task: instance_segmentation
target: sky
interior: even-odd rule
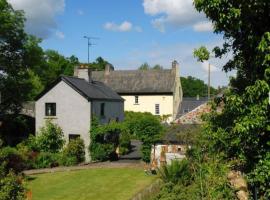
[[[75,0],[8,0],[15,9],[24,10],[26,18],[25,28],[27,32],[43,39],[41,46],[45,49],[53,49],[67,57],[74,55],[78,57],[81,62],[87,62],[87,41],[83,36],[98,37],[90,42],[96,44],[90,47],[90,62],[95,60],[99,56],[113,64],[116,70],[131,69],[137,69],[142,63],[146,62],[152,65],[159,64],[166,68],[171,68],[171,64],[173,60],[177,60],[180,65],[180,76],[193,76],[201,79],[207,82],[207,69],[208,63],[199,63],[193,56],[193,49],[204,45],[211,50],[213,47],[222,45],[223,42],[222,35],[213,34],[211,22],[205,17],[203,13],[198,13],[194,8],[191,0]],[[211,59],[211,84],[216,87],[228,84],[228,79],[231,74],[227,74],[221,70],[222,66],[229,58],[225,58],[221,60]]]

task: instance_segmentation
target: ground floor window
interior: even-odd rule
[[[80,138],[80,135],[78,134],[69,134],[69,141],[79,138]]]
[[[155,104],[155,114],[158,115],[160,114],[160,105],[159,104]]]

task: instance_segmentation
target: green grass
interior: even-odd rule
[[[120,168],[122,169],[91,169],[75,171],[42,174],[28,177],[30,179],[27,183],[28,188],[33,192],[33,200],[127,200],[139,191],[153,182],[156,177],[147,176],[142,169]]]

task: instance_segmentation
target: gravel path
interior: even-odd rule
[[[62,167],[48,168],[40,169],[26,170],[22,172],[26,175],[33,175],[37,174],[50,173],[66,171],[71,171],[87,169],[96,168],[139,168],[143,169],[146,167],[144,163],[140,161],[126,160],[125,161],[119,160],[120,161],[110,162],[106,162],[90,163],[85,165],[66,167]]]

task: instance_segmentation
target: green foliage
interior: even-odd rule
[[[34,164],[34,166],[33,167],[37,169],[44,168],[55,167],[59,166],[60,154],[58,153],[42,152],[40,152],[36,158]]]
[[[127,128],[123,128],[120,134],[119,143],[119,151],[120,155],[124,155],[128,153],[130,151],[131,147],[131,136],[128,129]]]
[[[256,183],[259,193],[259,198],[263,198],[269,194],[265,184],[266,179],[262,178],[260,174],[265,172],[268,168],[267,154],[270,150],[270,132],[269,128],[270,108],[268,96],[270,88],[270,81],[269,77],[270,67],[270,53],[269,49],[270,43],[270,26],[268,22],[269,14],[269,0],[260,0],[236,2],[232,0],[222,0],[218,1],[212,0],[195,0],[194,4],[197,10],[204,13],[214,23],[214,32],[224,34],[224,42],[223,46],[214,48],[216,57],[222,57],[230,52],[234,53],[232,57],[222,68],[226,71],[237,70],[237,76],[231,79],[230,85],[230,89],[226,94],[223,100],[224,106],[222,113],[213,112],[208,119],[208,132],[209,140],[212,142],[211,149],[216,152],[222,152],[228,160],[233,159],[235,162],[235,167],[239,168],[252,178],[250,184]]]
[[[121,132],[123,128],[122,124],[115,122],[114,121],[108,124],[102,125],[97,125],[96,122],[95,117],[94,119],[91,128],[90,135],[91,139],[91,143],[89,148],[91,156],[92,159],[101,161],[108,160],[112,160],[117,159],[116,150],[116,149],[119,145],[119,139]]]
[[[85,146],[83,140],[81,138],[77,138],[70,141],[69,141],[68,145],[64,148],[63,153],[66,157],[70,157],[74,158],[75,156],[76,160],[76,164],[83,162],[84,162],[85,158]]]
[[[11,171],[7,173],[7,174],[3,172],[2,164],[1,163],[0,170],[0,199],[3,200],[23,200],[25,199],[25,195],[26,189],[23,187],[22,182],[22,178],[16,175]]]
[[[164,67],[158,64],[153,65],[155,66],[151,66],[147,63],[144,63],[137,69],[142,70],[162,70],[163,68]]]
[[[130,112],[125,112],[125,118],[124,122],[127,128],[129,129],[130,133],[143,142],[141,152],[142,150],[142,157],[143,161],[147,162],[151,162],[150,161],[151,146],[160,140],[164,132],[164,128],[161,124],[159,118],[160,117],[155,116],[150,113]]]
[[[209,60],[210,56],[210,54],[206,47],[202,46],[199,48],[194,50],[193,54],[196,59],[197,57],[197,60],[201,62]]]
[[[1,166],[3,171],[4,169],[7,174],[9,170],[13,170],[13,172],[18,173],[22,171],[27,168],[26,163],[26,161],[17,150],[17,149],[10,147],[5,147],[1,149],[0,150],[0,163],[5,164]]]
[[[56,153],[60,151],[65,143],[63,132],[61,128],[57,125],[48,120],[45,125],[45,126],[40,129],[37,138],[37,144],[39,148],[40,151],[52,153]]]
[[[199,96],[200,97],[206,97],[207,95],[208,88],[207,84],[204,83],[203,80],[201,80],[191,76],[187,76],[189,77],[181,77],[181,83],[183,91],[183,96],[186,97],[196,97],[198,94]],[[210,89],[211,95],[216,95],[218,91],[215,88],[211,87]]]
[[[165,183],[169,183],[170,182],[176,184],[180,184],[185,185],[189,184],[191,177],[191,171],[189,168],[190,163],[189,162],[189,161],[185,159],[180,161],[178,160],[172,160],[171,164],[162,166],[160,170],[159,169],[159,173],[162,179]]]
[[[96,58],[95,62],[90,63],[90,66],[89,67],[93,70],[97,71],[101,71],[105,70],[106,65],[110,63],[102,58],[103,57],[99,57],[97,58]]]

